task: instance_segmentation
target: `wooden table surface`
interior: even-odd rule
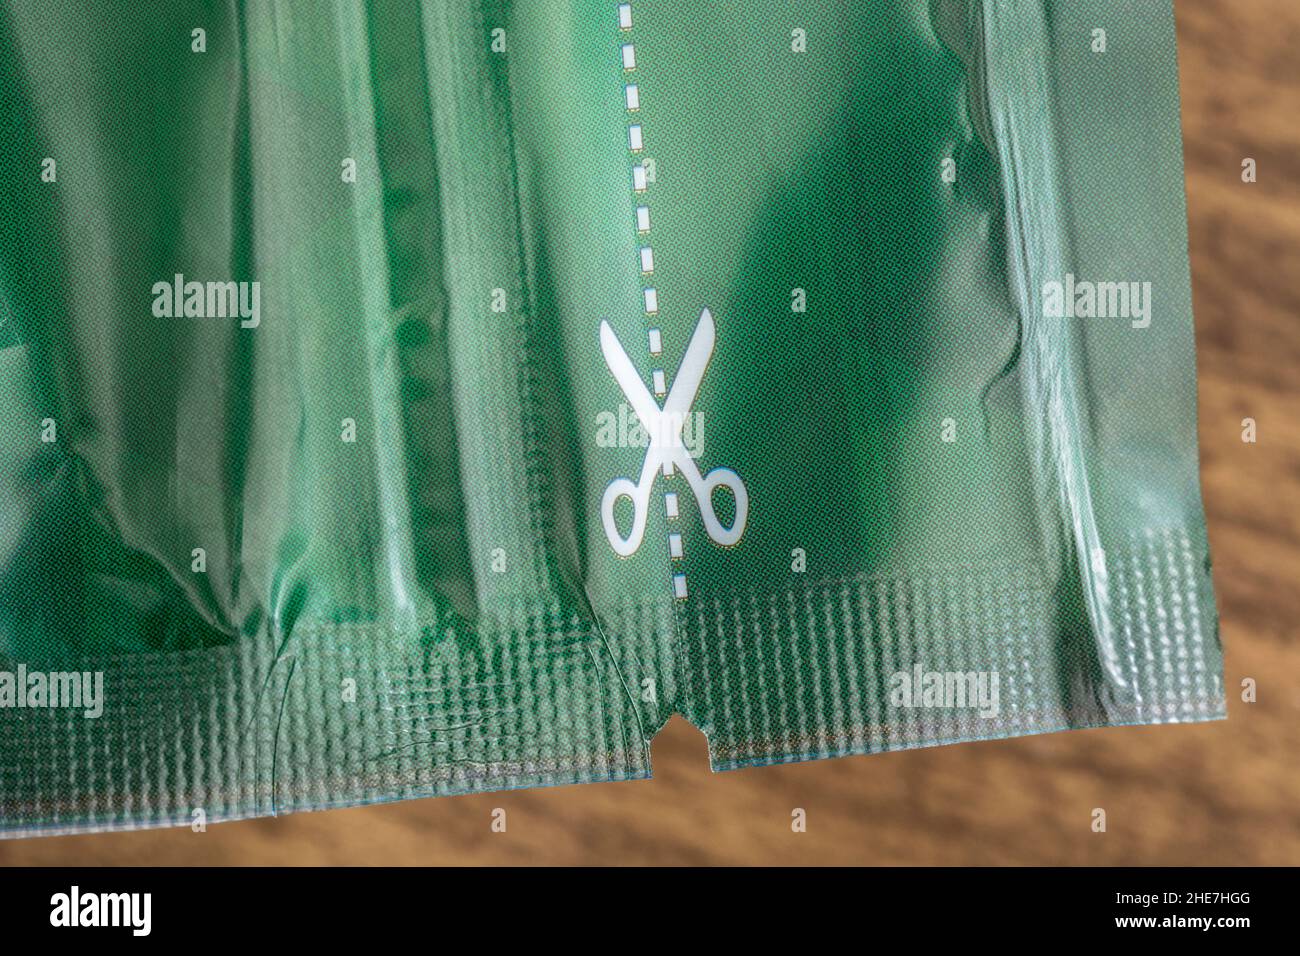
[[[183,829],[0,842],[0,864],[671,864],[829,863],[928,864],[1300,864],[1300,650],[1295,639],[1300,615],[1300,283],[1300,5],[1293,0],[1177,0],[1199,372],[1202,475],[1225,648],[1230,719],[1212,724],[1092,730],[717,774],[708,772],[704,737],[677,717],[653,744],[654,780],[417,801],[218,825],[199,835]],[[1258,160],[1258,183],[1242,184],[1240,162],[1248,156]],[[1094,806],[1107,809],[1108,832],[1096,835],[1089,827]],[[1241,420],[1249,415],[1258,422],[1258,443],[1241,442]],[[506,834],[491,833],[489,817],[496,806],[509,814]],[[1239,700],[1244,677],[1258,680],[1258,703]],[[793,807],[807,810],[807,833],[790,832]]]

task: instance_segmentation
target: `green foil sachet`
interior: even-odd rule
[[[716,769],[1101,726],[1210,720],[1225,716],[1221,655],[1197,471],[1195,369],[1173,18],[1169,3],[1116,0],[433,0],[56,4],[10,0],[0,14],[0,827],[9,835],[178,824],[469,791],[648,777],[650,738],[677,712],[705,732]]]

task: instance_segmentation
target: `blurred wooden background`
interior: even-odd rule
[[[847,864],[1300,864],[1300,586],[1300,153],[1300,5],[1293,0],[1177,0],[1199,369],[1202,473],[1223,627],[1230,720],[1209,725],[1103,729],[711,775],[703,737],[678,717],[653,744],[655,780],[427,800],[219,825],[200,835],[185,829],[0,842],[0,864],[758,864],[762,863]],[[1258,703],[1242,704],[1238,685],[1246,675],[1259,681]],[[1247,415],[1258,420],[1258,444],[1242,444],[1240,422]],[[1100,805],[1108,810],[1108,833],[1091,833],[1090,811]],[[1243,185],[1240,164],[1247,155],[1258,161],[1259,183]],[[789,815],[795,806],[807,810],[808,832],[792,834]],[[507,833],[489,831],[494,807],[508,810]]]

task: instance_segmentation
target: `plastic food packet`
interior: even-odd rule
[[[1106,725],[1195,721],[1224,717],[1220,648],[1197,475],[1194,362],[1173,22],[1170,4],[1115,1],[587,0],[131,4],[10,1],[0,19],[0,811],[8,834],[177,824],[428,795],[649,776],[648,740],[677,711],[706,733],[715,769]]]

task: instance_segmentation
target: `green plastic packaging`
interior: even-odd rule
[[[1117,0],[432,0],[55,4],[10,0],[0,12],[0,825],[7,835],[180,824],[449,793],[650,776],[648,741],[674,712],[705,731],[716,769],[1107,725],[1201,721],[1225,716],[1222,666],[1197,472],[1194,359],[1173,19],[1170,3]]]

